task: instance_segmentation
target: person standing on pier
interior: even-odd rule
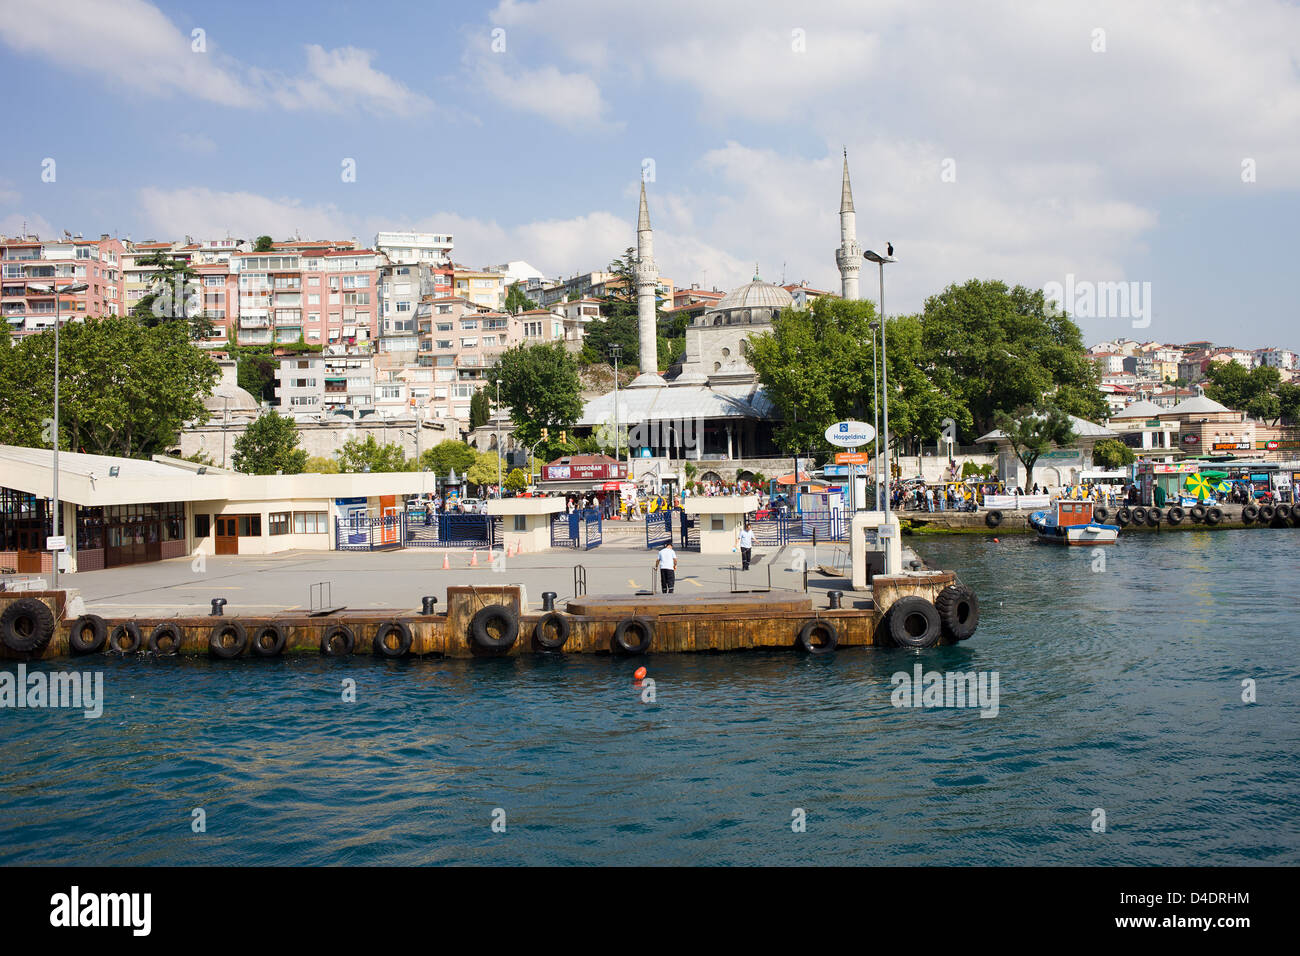
[[[742,571],[749,571],[754,541],[754,533],[751,529],[748,521],[745,521],[742,529],[739,530],[737,536],[739,548],[742,560]]]
[[[666,594],[673,593],[675,585],[675,574],[678,562],[676,554],[669,541],[658,553],[658,563],[660,575],[661,591]]]

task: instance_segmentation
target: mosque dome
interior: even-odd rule
[[[203,399],[204,406],[215,416],[221,416],[225,414],[256,417],[260,412],[260,402],[248,391],[237,384],[236,365],[233,361],[220,361],[221,379],[210,396]]]
[[[751,282],[732,291],[718,301],[711,311],[723,311],[739,309],[766,309],[778,312],[793,305],[793,299],[790,293],[780,286],[765,282],[756,275]]]

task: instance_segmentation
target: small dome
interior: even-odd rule
[[[224,414],[227,410],[231,413],[249,413],[256,414],[260,409],[260,403],[255,396],[238,385],[236,365],[233,361],[220,361],[221,379],[211,395],[203,400],[205,406],[210,412]]]
[[[764,282],[756,275],[750,283],[734,290],[718,301],[708,312],[719,312],[737,309],[771,309],[778,312],[793,305],[793,298],[789,292],[779,286]]]

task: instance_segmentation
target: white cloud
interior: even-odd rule
[[[11,237],[18,237],[25,234],[46,237],[52,237],[60,234],[44,217],[34,213],[13,212],[0,217],[0,235]]]
[[[147,187],[138,191],[138,205],[147,233],[161,237],[221,237],[227,235],[245,239],[267,234],[278,240],[298,234],[305,238],[346,238],[353,235],[347,217],[331,204],[307,205],[290,198],[273,198],[246,192],[223,192],[201,187],[166,189]]]
[[[36,16],[27,0],[0,0],[0,39],[16,51],[45,58],[65,68],[90,72],[148,94],[182,96],[235,108],[264,108],[274,104],[286,109],[307,109],[333,112],[359,107],[379,114],[411,116],[429,109],[433,102],[371,66],[372,53],[349,46],[329,51],[317,45],[305,45],[306,71],[295,76],[247,65],[219,51],[217,36],[204,34],[204,51],[194,51],[191,29],[204,29],[200,23],[182,30],[155,6],[145,0],[65,0],[44,6]]]
[[[620,127],[622,123],[611,123],[605,117],[607,106],[595,81],[584,73],[565,73],[551,64],[535,69],[509,65],[502,55],[486,52],[467,55],[466,62],[481,87],[503,104],[512,109],[540,116],[567,128],[608,129]]]

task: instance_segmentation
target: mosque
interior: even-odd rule
[[[580,429],[610,428],[616,422],[627,429],[630,459],[734,460],[782,456],[773,439],[776,411],[744,356],[744,341],[771,330],[774,317],[796,304],[788,289],[762,280],[756,270],[752,281],[728,293],[687,327],[684,356],[661,376],[657,358],[656,289],[657,270],[645,185],[642,181],[638,216],[636,282],[640,347],[640,375],[616,393],[609,392],[588,402],[576,426]],[[840,212],[841,242],[836,252],[843,299],[857,299],[863,251],[858,241],[848,166],[845,155]]]

